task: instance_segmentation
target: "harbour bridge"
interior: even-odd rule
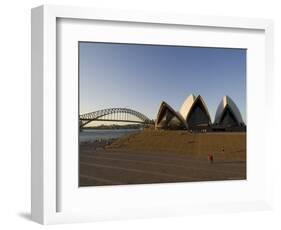
[[[109,109],[105,109],[92,112],[80,115],[79,117],[80,123],[80,128],[82,128],[86,125],[93,121],[104,121],[119,122],[134,123],[143,124],[145,125],[154,124],[154,121],[148,118],[148,117],[141,113],[137,111],[131,109],[125,108],[107,108]]]

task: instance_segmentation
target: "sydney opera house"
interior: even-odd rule
[[[175,111],[170,105],[163,101],[160,106],[157,116],[155,124],[155,128],[158,129],[182,130],[199,131],[203,132],[210,131],[246,131],[246,126],[243,120],[240,112],[238,108],[231,98],[227,96],[223,97],[216,111],[214,122],[212,122],[208,109],[203,99],[200,95],[196,96],[191,94],[183,103],[179,111]]]

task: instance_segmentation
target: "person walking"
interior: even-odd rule
[[[211,165],[214,161],[214,158],[212,154],[208,154],[208,160]]]

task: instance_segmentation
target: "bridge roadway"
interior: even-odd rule
[[[124,120],[110,119],[97,119],[93,121],[103,121],[118,122],[122,122],[131,123],[135,123],[144,124],[144,123],[143,121],[129,120]],[[84,119],[80,119],[80,121],[88,121],[90,120]]]
[[[79,119],[80,121],[80,128],[82,128],[86,125],[93,121],[101,121],[122,122],[132,123],[145,124],[154,124],[154,121],[150,119],[146,116],[138,111],[126,108],[107,108],[109,109],[104,109],[84,114],[80,115]],[[131,119],[135,117],[135,120]]]

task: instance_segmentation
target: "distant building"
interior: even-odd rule
[[[210,115],[207,107],[203,99],[200,95],[196,96],[191,94],[183,103],[178,113],[167,103],[163,101],[160,105],[155,123],[155,128],[158,129],[181,130],[191,130],[204,132],[209,131],[238,131],[245,130],[245,125],[240,114],[239,110],[233,101],[227,96],[223,97],[223,98],[217,109],[214,123],[212,124]]]

